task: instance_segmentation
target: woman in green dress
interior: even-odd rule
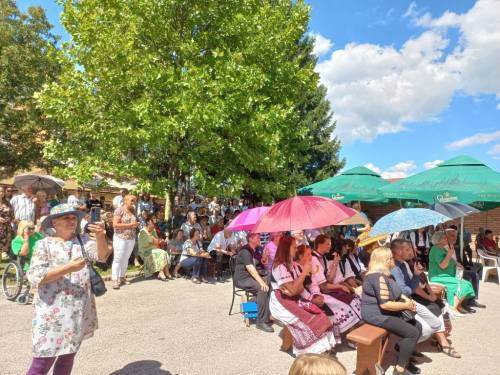
[[[447,300],[450,307],[453,311],[460,315],[468,312],[461,307],[462,301],[466,298],[475,297],[473,288],[470,282],[466,280],[461,280],[455,277],[456,273],[456,266],[463,269],[463,265],[457,264],[453,256],[455,252],[453,246],[448,246],[448,241],[444,232],[438,231],[432,236],[432,242],[435,246],[432,247],[429,255],[429,268],[428,277],[431,282],[442,284],[446,286],[447,294]]]
[[[168,279],[173,279],[170,274],[169,270],[170,262],[169,256],[167,252],[157,247],[157,245],[161,242],[156,233],[154,220],[150,218],[146,220],[146,225],[140,232],[138,237],[139,255],[144,260],[144,273],[146,278],[152,275],[156,272],[159,272],[158,279],[162,281],[168,281]]]

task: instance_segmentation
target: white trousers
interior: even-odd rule
[[[432,334],[437,332],[441,332],[445,330],[443,318],[441,314],[438,318],[426,307],[414,301],[417,306],[416,312],[417,312],[415,319],[421,323],[422,327],[422,334],[418,342],[422,342],[430,338]]]
[[[134,248],[135,240],[124,240],[115,235],[113,239],[114,257],[112,265],[112,280],[116,280],[120,277],[125,277],[129,258]]]

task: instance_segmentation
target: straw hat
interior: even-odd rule
[[[362,247],[372,243],[376,241],[383,240],[385,240],[389,235],[390,234],[385,234],[369,237],[369,232],[365,232],[358,236],[358,238],[360,241],[358,244],[359,247]]]

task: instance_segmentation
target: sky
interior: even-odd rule
[[[315,51],[320,59],[316,69],[320,76],[320,83],[326,85],[337,125],[335,135],[343,142],[340,156],[346,158],[345,170],[362,165],[369,167],[386,178],[402,178],[433,167],[440,162],[466,153],[500,172],[500,21],[500,0],[434,0],[418,1],[388,0],[308,0],[312,8],[309,32],[316,37]],[[59,20],[60,6],[51,0],[18,0],[19,7],[24,11],[29,4],[40,4],[46,9],[49,19],[54,26],[54,33],[62,36],[61,41],[69,41],[69,36],[62,27]]]

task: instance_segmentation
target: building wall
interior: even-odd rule
[[[479,213],[464,217],[464,229],[471,231],[473,242],[470,246],[475,250],[475,236],[479,231],[479,227],[483,226],[487,229],[492,230],[495,236],[500,235],[500,207],[495,209],[487,211],[482,211]],[[378,207],[370,206],[366,204],[362,204],[362,211],[375,222],[382,217],[401,208],[395,205],[390,205]],[[458,226],[460,223],[460,219],[447,221],[448,226],[454,224]],[[416,208],[424,207],[427,205],[419,206]]]

